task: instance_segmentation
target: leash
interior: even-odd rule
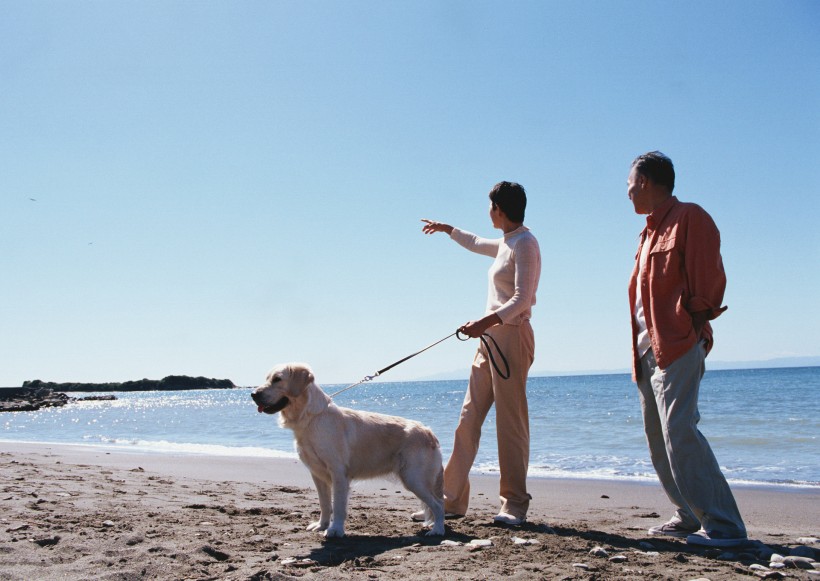
[[[331,399],[340,394],[359,385],[372,380],[404,362],[422,353],[443,342],[451,337],[455,336],[462,341],[466,341],[470,339],[469,335],[462,338],[460,330],[457,331],[429,345],[418,351],[399,360],[384,368],[377,371],[372,375],[367,375],[359,381],[344,388],[330,395]],[[509,363],[493,337],[487,334],[484,334],[479,337],[487,350],[491,363],[501,378],[507,380],[510,375]],[[506,369],[506,374],[501,372],[498,366],[488,343],[485,337],[488,337],[492,342]]]

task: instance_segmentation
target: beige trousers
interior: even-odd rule
[[[452,454],[444,470],[445,511],[462,515],[467,513],[470,491],[469,474],[478,451],[482,425],[491,407],[495,403],[500,475],[500,490],[501,510],[519,518],[526,516],[531,496],[527,493],[526,480],[529,458],[529,423],[526,390],[527,375],[534,358],[534,335],[530,323],[526,321],[520,325],[497,325],[487,331],[495,340],[509,363],[510,379],[502,379],[493,367],[484,344],[480,343],[473,362],[469,383],[455,434]],[[500,370],[505,371],[500,355],[493,353]],[[494,349],[492,341],[487,342]]]

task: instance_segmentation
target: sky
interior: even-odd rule
[[[110,382],[180,375],[226,378],[244,386],[260,384],[270,366],[291,360],[310,363],[319,383],[351,383],[448,335],[485,312],[489,259],[466,251],[442,234],[423,236],[421,218],[444,221],[483,236],[500,236],[489,221],[487,192],[501,179],[522,183],[528,192],[526,224],[540,241],[543,267],[533,319],[537,357],[531,374],[628,369],[630,362],[630,325],[626,287],[645,218],[635,214],[625,191],[631,161],[641,153],[660,149],[675,162],[677,198],[703,205],[720,228],[728,285],[711,361],[748,361],[820,355],[820,227],[820,3],[813,1],[417,1],[0,1],[0,386],[20,386],[24,380]],[[477,342],[449,339],[383,375],[383,382],[416,379],[468,371]]]

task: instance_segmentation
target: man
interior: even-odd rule
[[[505,233],[502,238],[486,239],[443,223],[425,219],[424,234],[443,232],[465,249],[494,259],[489,271],[489,288],[486,309],[483,316],[462,326],[459,332],[474,338],[487,334],[491,339],[480,344],[473,360],[469,382],[455,434],[452,453],[444,471],[445,510],[451,518],[466,514],[470,497],[469,473],[478,451],[482,425],[491,407],[495,404],[500,476],[500,511],[494,518],[495,522],[510,525],[520,525],[525,521],[531,497],[526,488],[530,441],[526,387],[528,372],[534,360],[534,336],[530,321],[532,307],[535,303],[541,267],[540,249],[535,237],[523,223],[527,200],[524,188],[519,184],[505,181],[496,184],[490,192],[489,216],[493,226]],[[500,371],[492,363],[493,356],[503,368],[499,355],[488,350],[496,346],[506,359],[509,370]],[[418,512],[413,518],[421,518]]]
[[[645,430],[652,461],[664,490],[677,509],[670,521],[649,529],[649,534],[686,538],[688,544],[719,547],[734,546],[746,542],[746,530],[733,496],[707,441],[697,428],[699,384],[704,372],[704,361],[713,344],[710,322],[727,309],[722,304],[726,281],[720,250],[720,234],[711,217],[698,205],[680,202],[673,194],[675,174],[671,160],[657,150],[634,159],[628,179],[628,194],[636,213],[647,215],[646,227],[641,233],[636,263],[629,283],[629,297],[632,320],[633,376],[639,387]]]

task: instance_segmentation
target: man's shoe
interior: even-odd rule
[[[700,529],[699,531],[689,534],[686,538],[687,544],[708,547],[733,547],[743,545],[747,543],[748,539],[745,535],[741,536],[734,536],[718,531],[707,531]]]
[[[648,536],[668,536],[678,538],[686,538],[697,531],[697,529],[684,527],[683,524],[677,521],[670,521],[661,525],[655,526],[648,529]]]
[[[418,522],[424,522],[426,519],[425,510],[421,510],[411,514],[411,520]],[[454,513],[446,512],[445,515],[445,519],[459,519],[464,517],[464,515]]]
[[[493,520],[497,523],[514,526],[516,525],[520,525],[526,521],[526,518],[519,518],[505,512],[501,512],[495,516]]]

